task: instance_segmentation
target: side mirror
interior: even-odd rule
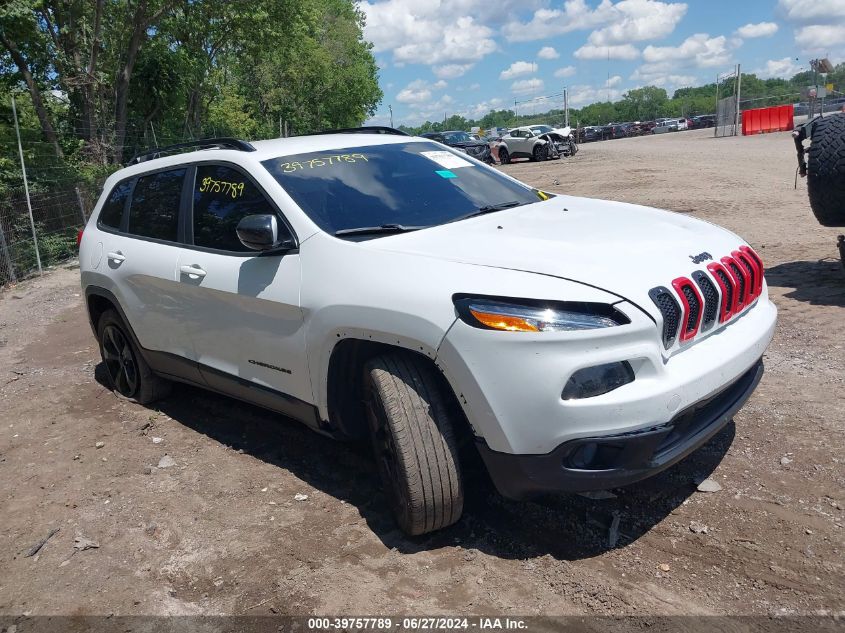
[[[239,239],[247,248],[257,251],[265,251],[277,249],[290,244],[290,239],[286,236],[280,238],[278,218],[272,214],[246,215],[239,222],[236,228],[236,232]]]

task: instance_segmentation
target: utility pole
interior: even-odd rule
[[[740,118],[741,114],[740,110],[741,94],[741,65],[737,63],[736,70],[737,74],[736,91],[736,105],[735,122],[734,135],[739,135]]]
[[[388,106],[390,114],[390,124],[391,128],[394,127],[392,105],[389,104]]]
[[[43,272],[35,227],[28,186],[28,182],[25,167],[24,157],[22,147],[14,96],[11,97],[13,115],[14,119],[22,173],[32,233],[39,274],[43,276]]]
[[[564,111],[565,121],[564,123],[565,127],[569,127],[569,117],[568,98],[567,89],[565,86],[563,91],[564,103]]]

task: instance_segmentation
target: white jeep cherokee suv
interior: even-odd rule
[[[499,492],[514,499],[549,491],[583,491],[622,486],[660,472],[702,445],[728,422],[753,391],[762,374],[762,356],[773,334],[777,311],[768,298],[761,259],[739,237],[715,225],[677,214],[629,204],[545,194],[440,144],[382,127],[256,142],[216,139],[185,147],[158,149],[111,176],[80,240],[81,277],[91,323],[115,391],[142,404],[163,396],[172,380],[198,385],[297,418],[318,432],[341,438],[370,438],[395,518],[408,534],[422,534],[458,521],[464,498],[458,448],[463,439],[475,444]]]

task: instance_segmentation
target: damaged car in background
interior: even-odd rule
[[[573,155],[578,150],[571,132],[571,128],[556,129],[546,125],[531,125],[518,127],[510,130],[499,142],[498,151],[500,162],[505,165],[515,158],[527,158],[533,161],[541,161]]]
[[[446,131],[442,132],[435,132],[423,134],[421,136],[448,146],[453,148],[483,162],[489,163],[493,162],[490,145],[488,141],[474,138],[469,133],[461,131]]]

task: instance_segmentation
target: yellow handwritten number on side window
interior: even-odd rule
[[[235,199],[243,195],[245,185],[244,181],[239,183],[216,180],[210,177],[204,177],[199,188],[199,192],[220,193],[223,195],[228,195]]]

